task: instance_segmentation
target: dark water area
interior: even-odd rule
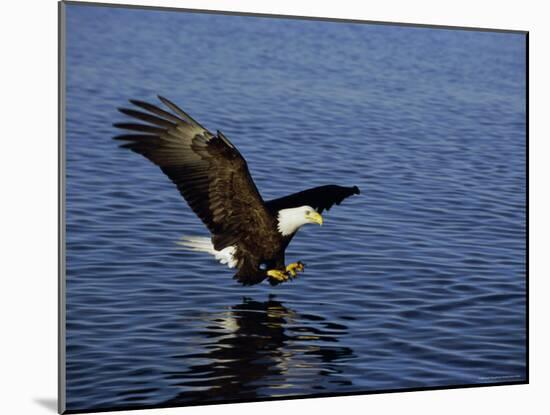
[[[69,5],[67,9],[66,235],[67,291],[67,409],[72,410],[179,404],[274,397],[517,381],[526,377],[525,321],[525,235],[526,231],[525,36],[514,34],[148,11]],[[324,227],[304,226],[287,250],[287,261],[306,262],[306,272],[294,281],[273,287],[266,283],[245,288],[232,279],[233,272],[206,254],[182,250],[176,243],[183,235],[209,236],[206,229],[160,170],[142,157],[117,147],[112,123],[126,120],[115,108],[126,105],[128,98],[155,101],[158,93],[170,98],[211,130],[223,130],[246,158],[252,175],[265,200],[322,184],[358,185],[362,192],[326,213]]]

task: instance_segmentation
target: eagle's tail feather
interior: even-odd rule
[[[215,250],[210,237],[183,236],[181,240],[176,242],[179,245],[184,247],[189,250],[194,251],[206,252],[214,256],[221,264],[227,264],[229,268],[235,268],[237,265],[237,261],[235,258],[236,247],[230,246],[224,248],[219,251]]]
[[[183,246],[190,250],[195,251],[207,252],[213,255],[215,251],[212,243],[209,237],[205,237],[187,236],[183,236],[180,241],[177,241],[176,244]]]

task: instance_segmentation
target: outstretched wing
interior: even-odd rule
[[[129,100],[141,110],[122,108],[119,111],[142,122],[116,123],[114,126],[131,132],[113,138],[129,142],[120,146],[127,148],[146,157],[160,168],[176,185],[181,194],[214,236],[215,249],[237,243],[245,237],[244,233],[252,229],[260,231],[269,225],[270,216],[250,175],[246,162],[234,145],[219,130],[215,136],[207,130],[177,106],[165,98],[158,97],[171,112],[166,111],[154,105],[141,101]],[[245,230],[243,223],[248,225]]]
[[[360,192],[357,186],[350,187],[346,187],[334,185],[327,185],[316,187],[266,202],[266,205],[271,212],[275,212],[284,209],[308,205],[314,208],[320,213],[324,210],[329,210],[334,204],[338,205],[346,198],[355,194],[359,194]]]

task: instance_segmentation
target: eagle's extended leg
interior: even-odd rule
[[[297,262],[287,265],[286,268],[287,273],[289,273],[291,278],[292,278],[296,277],[298,272],[303,272],[305,268],[305,266],[301,261],[297,261]]]
[[[273,285],[284,282],[289,280],[290,277],[288,272],[275,269],[267,270],[267,274],[269,278],[270,283]]]
[[[267,271],[267,275],[271,284],[274,285],[284,282],[296,277],[298,272],[304,272],[304,265],[301,261],[297,261],[299,262],[292,263],[286,266],[284,270],[272,269]]]

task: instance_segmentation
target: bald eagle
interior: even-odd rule
[[[142,155],[158,166],[172,181],[191,208],[200,218],[212,234],[211,238],[187,238],[181,243],[190,249],[208,252],[221,262],[238,269],[233,278],[245,285],[257,284],[266,279],[273,285],[290,280],[305,269],[300,261],[285,266],[285,249],[300,227],[308,223],[323,224],[321,213],[353,194],[359,194],[359,188],[333,185],[320,186],[266,202],[262,198],[249,172],[246,161],[237,149],[222,132],[211,133],[168,99],[158,96],[169,111],[143,101],[129,100],[140,109],[119,108],[120,112],[142,122],[131,122],[115,123],[115,127],[129,131],[113,138],[127,142],[121,146]]]

